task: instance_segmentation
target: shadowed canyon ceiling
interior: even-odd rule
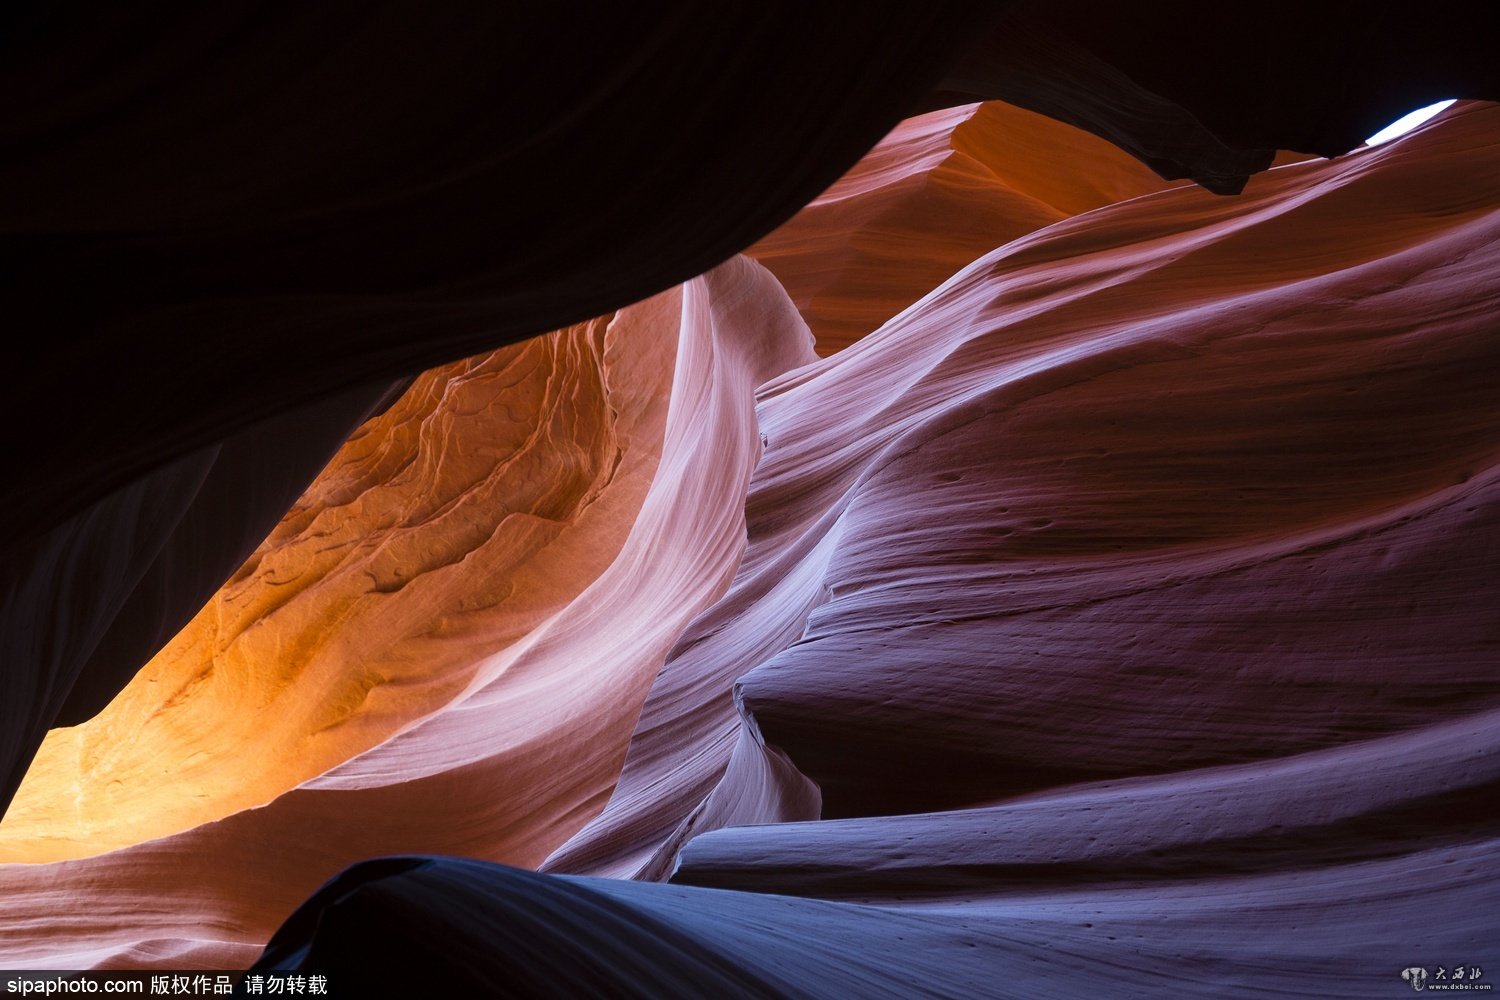
[[[3,45],[4,307],[13,335],[0,593],[0,969],[317,970],[344,996],[418,988],[456,996],[1395,996],[1458,964],[1500,963],[1500,113],[1499,12],[1482,4],[1109,5],[1057,3],[933,3],[877,14],[792,5],[417,10],[405,5],[116,10],[86,24],[45,7],[17,12]],[[1416,107],[1454,97],[1451,107],[1379,146],[1360,139]]]

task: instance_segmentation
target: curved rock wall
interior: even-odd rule
[[[54,732],[0,831],[0,920],[17,929],[0,940],[0,964],[19,968],[245,966],[294,905],[343,866],[390,851],[437,851],[533,866],[604,804],[649,685],[676,633],[725,588],[744,543],[742,497],[761,446],[750,419],[754,385],[812,358],[810,333],[765,270],[743,258],[618,315],[429,373],[350,441],[260,551],[105,713],[86,726]]]
[[[1018,111],[965,107],[911,121],[805,213],[743,258],[612,316],[427,373],[353,438],[248,563],[100,716],[50,736],[0,829],[0,963],[19,966],[298,967],[333,971],[343,984],[521,993],[597,990],[624,994],[1157,996],[1166,982],[1223,996],[1371,996],[1409,966],[1485,958],[1495,933],[1500,673],[1494,570],[1500,551],[1500,378],[1500,107],[1464,102],[1401,140],[1330,162],[1293,163],[1254,177],[1235,199],[1162,184],[1116,154]],[[1077,174],[1035,171],[1046,149],[1077,147]],[[1015,163],[970,132],[1004,121]],[[194,492],[163,473],[162,498]]]

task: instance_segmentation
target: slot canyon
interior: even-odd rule
[[[1487,3],[1032,3],[420,6],[387,1],[363,5],[146,5],[81,15],[23,4],[1,42],[7,392],[0,578],[0,967],[7,982],[73,973],[228,972],[237,996],[312,974],[336,997],[1379,997],[1500,982],[1500,58],[1500,8]],[[1383,126],[1429,105],[1428,118],[1377,137]]]

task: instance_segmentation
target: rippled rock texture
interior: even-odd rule
[[[1075,217],[983,255],[867,339],[762,387],[756,417],[766,446],[747,498],[749,545],[728,592],[683,634],[651,692],[610,805],[548,860],[543,871],[670,880],[674,887],[540,877],[443,858],[355,868],[285,926],[266,963],[347,964],[364,942],[418,936],[414,954],[450,954],[425,920],[477,941],[505,926],[514,944],[479,947],[460,975],[495,982],[620,983],[650,996],[695,976],[751,994],[1150,995],[1169,981],[1221,995],[1272,993],[1360,996],[1401,987],[1400,968],[1484,954],[1495,937],[1500,684],[1493,570],[1500,547],[1493,396],[1500,360],[1494,326],[1500,235],[1500,108],[1463,104],[1403,140],[1337,161],[1291,164],[1256,179],[1237,200],[1176,188]],[[490,931],[452,928],[469,904],[488,914]]]
[[[535,995],[1367,996],[1401,992],[1404,966],[1498,965],[1500,669],[1496,385],[1500,383],[1500,109],[1465,101],[1403,140],[1323,163],[1274,149],[1337,154],[1410,105],[1441,96],[1498,98],[1489,8],[1409,25],[1354,4],[1272,5],[1251,25],[1217,8],[935,3],[890,20],[767,5],[642,22],[627,13],[487,14],[458,26],[396,12],[113,17],[110,48],[36,13],[16,36],[61,43],[8,61],[7,164],[5,311],[30,337],[3,420],[28,481],[7,483],[0,602],[5,729],[0,731],[0,966],[315,968],[350,990]],[[288,63],[322,68],[264,87],[263,67]],[[902,114],[921,109],[860,162],[853,159]]]

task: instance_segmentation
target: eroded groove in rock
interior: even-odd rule
[[[750,545],[729,593],[685,634],[649,698],[614,798],[599,817],[548,861],[549,871],[707,879],[739,863],[761,872],[754,824],[840,816],[887,816],[979,805],[1087,781],[1196,772],[1241,761],[1246,782],[1280,787],[1273,761],[1410,734],[1414,759],[1427,760],[1426,733],[1448,732],[1498,705],[1493,566],[1500,547],[1500,108],[1462,103],[1401,141],[1330,163],[1297,163],[1258,177],[1238,200],[1186,188],[1153,194],[1059,223],[984,256],[887,325],[839,354],[763,388],[758,419],[768,445],[747,500]],[[1280,837],[1322,844],[1286,867],[1450,851],[1462,861],[1493,842],[1485,786],[1470,768],[1453,793],[1462,803],[1433,800],[1432,830],[1409,836],[1403,810],[1422,811],[1427,794],[1420,780],[1369,781],[1384,805],[1353,808],[1354,756],[1321,760],[1328,793],[1350,808],[1348,819],[1317,818],[1271,798],[1254,798],[1236,852],[1271,852]],[[837,823],[765,861],[768,871],[734,877],[734,887],[816,886],[820,865],[842,866]],[[893,852],[917,873],[880,891],[884,862],[873,860],[868,896],[884,903],[946,883],[922,829],[888,821]],[[1163,806],[1140,852],[1169,867],[1178,841]],[[1496,751],[1492,723],[1470,725],[1467,754],[1486,759]],[[1427,904],[1409,899],[1416,873],[1386,902],[1391,920]],[[848,890],[857,897],[862,867],[851,854]],[[698,843],[726,847],[704,862],[693,862]]]
[[[1489,874],[1500,859],[1500,842],[1489,839],[1378,861],[1248,876],[1205,874],[1161,886],[1110,883],[983,895],[906,890],[871,905],[697,887],[537,874],[455,858],[403,858],[356,867],[306,904],[256,970],[323,969],[354,987],[509,991],[525,997],[591,989],[632,998],[668,995],[707,981],[719,996],[800,998],[942,996],[1030,996],[1059,999],[1085,992],[1132,999],[1160,996],[1166,982],[1231,998],[1306,995],[1358,999],[1405,990],[1399,971],[1427,955],[1484,953],[1493,945],[1493,909],[1500,897]],[[403,958],[378,970],[367,959],[373,949],[392,949]],[[1451,917],[1427,920],[1435,899]]]

